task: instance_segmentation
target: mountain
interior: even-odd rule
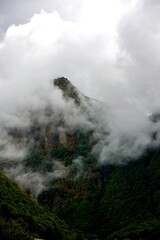
[[[39,225],[43,226],[46,222],[50,227],[50,222],[45,215],[49,216],[54,227],[56,222],[63,225],[56,230],[62,237],[57,236],[57,239],[75,239],[116,240],[160,240],[160,163],[159,159],[160,153],[160,149],[159,145],[147,146],[143,152],[135,158],[126,160],[126,164],[115,165],[114,161],[107,164],[100,164],[95,149],[99,148],[104,137],[106,143],[110,136],[110,130],[107,124],[103,119],[104,115],[104,104],[100,102],[85,96],[65,78],[59,78],[53,81],[54,87],[62,93],[61,105],[57,109],[57,105],[51,102],[39,111],[36,112],[30,111],[30,125],[24,128],[20,127],[14,127],[7,130],[8,134],[12,141],[17,146],[23,143],[25,148],[27,148],[27,153],[22,160],[5,161],[1,164],[1,168],[6,174],[10,176],[29,193],[36,197],[38,202],[45,207],[40,207],[37,202],[33,202],[38,210],[25,213],[36,221],[35,226]],[[52,239],[52,237],[46,237],[50,230],[53,234],[55,232],[49,228],[41,235],[46,239]],[[40,217],[41,221],[34,214],[38,211],[41,217],[42,208],[45,216],[44,219]],[[157,124],[158,118],[149,117],[153,124]],[[32,229],[31,233],[39,234],[42,230],[36,227],[39,230]],[[27,218],[24,213],[21,219],[29,224]],[[66,229],[67,237],[61,233],[61,229]],[[16,204],[14,201],[9,204],[11,209]],[[153,139],[158,141],[158,135],[154,134]],[[16,194],[12,190],[12,200]],[[23,209],[31,209],[27,204]],[[7,212],[4,213],[5,222],[7,218]],[[118,158],[124,158],[119,152]],[[8,185],[7,179],[3,186]],[[22,205],[21,201],[16,208]],[[67,223],[69,227],[66,226],[63,221]]]
[[[75,104],[79,106],[81,101],[80,98],[80,94],[82,95],[71,83],[67,78],[61,77],[62,78],[58,78],[53,81],[54,86],[55,86],[61,90],[63,94],[63,96],[67,99],[65,100],[72,99],[73,99],[75,103]],[[85,97],[84,94],[83,96]]]
[[[57,88],[61,90],[63,95],[66,100],[73,100],[76,105],[79,106],[83,106],[81,105],[85,102],[82,101],[89,102],[98,102],[98,101],[92,98],[90,98],[86,96],[77,89],[67,78],[63,77],[59,78],[53,80],[53,85],[57,87]]]

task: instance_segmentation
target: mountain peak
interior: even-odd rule
[[[72,85],[72,84],[68,79],[64,77],[59,77],[61,78],[54,79],[53,82],[54,86],[58,87],[62,92],[64,97],[66,98],[64,99],[70,100],[68,99],[73,99],[76,104],[79,105],[80,105],[80,101],[79,92],[76,87]]]
[[[60,89],[64,89],[70,85],[72,85],[70,81],[66,78],[64,77],[59,77],[61,78],[54,79],[54,85],[60,88]]]

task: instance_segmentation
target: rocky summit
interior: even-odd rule
[[[67,78],[63,77],[59,78],[58,78],[54,80],[53,81],[54,86],[58,87],[62,92],[64,97],[66,98],[66,100],[70,99],[74,100],[74,102],[78,105],[80,105],[80,99],[79,95],[80,93],[72,84]]]

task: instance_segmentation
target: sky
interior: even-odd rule
[[[30,1],[18,0],[10,1],[6,0],[0,2],[0,87],[5,96],[1,96],[1,101],[11,104],[4,98],[10,94],[10,99],[15,98],[19,103],[24,95],[41,87],[47,87],[51,79],[62,76],[66,77],[83,92],[87,95],[103,101],[112,107],[117,108],[135,107],[147,113],[159,110],[159,92],[160,88],[159,77],[159,53],[160,49],[159,44],[159,13],[160,3],[156,0],[115,0],[111,1],[101,0],[64,0],[60,1],[56,0],[38,0]]]
[[[16,0],[10,1],[6,0],[0,2],[0,88],[5,90],[9,86],[12,90],[4,95],[10,94],[21,95],[23,87],[31,92],[32,87],[36,88],[44,83],[47,85],[50,79],[61,76],[65,76],[82,91],[87,95],[99,99],[116,108],[123,108],[130,105],[140,109],[148,113],[159,109],[159,92],[160,88],[159,77],[159,19],[160,21],[159,13],[160,3],[156,0],[115,0],[111,1],[101,0],[60,0],[36,0],[32,1]],[[15,91],[19,88],[19,92]]]

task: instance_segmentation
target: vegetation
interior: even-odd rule
[[[28,196],[24,191],[20,190],[16,184],[0,173],[0,239],[13,240],[23,240],[21,239],[27,240],[32,239],[35,237],[39,237],[45,239],[55,239],[74,240],[78,239],[77,234],[73,231],[69,230],[68,226],[62,221],[50,210],[39,205],[33,198]]]
[[[77,179],[65,179],[57,181],[57,189],[52,187],[42,193],[39,197],[39,201],[43,204],[55,209],[58,216],[66,221],[72,228],[88,233],[97,235],[99,239],[105,239],[112,240],[116,239],[121,240],[127,239],[134,240],[152,240],[150,239],[158,240],[160,236],[160,192],[159,188],[160,184],[160,163],[159,159],[160,153],[159,149],[149,149],[139,160],[132,162],[124,166],[112,166],[94,167],[86,161],[87,157],[83,159],[84,163],[84,167],[87,173]],[[54,199],[59,195],[59,205],[54,206]],[[90,172],[87,170],[89,165]]]

